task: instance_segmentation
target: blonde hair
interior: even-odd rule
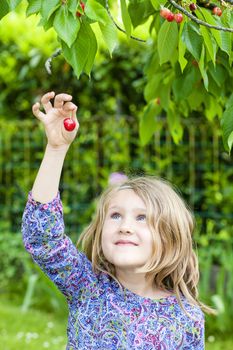
[[[194,218],[182,199],[167,181],[150,176],[121,180],[121,182],[110,184],[100,197],[97,207],[96,215],[90,224],[81,235],[78,241],[78,245],[82,244],[82,249],[92,263],[94,272],[103,272],[108,274],[117,281],[114,266],[105,259],[102,249],[101,242],[101,237],[102,229],[110,201],[119,190],[128,189],[132,189],[145,203],[147,210],[147,216],[148,224],[153,236],[153,253],[151,257],[144,266],[139,271],[145,273],[147,278],[153,279],[156,286],[166,291],[173,291],[182,307],[181,295],[184,295],[189,302],[194,305],[198,305],[204,312],[211,313],[215,313],[212,309],[198,300],[198,291],[197,287],[199,279],[199,273],[197,257],[193,249],[192,235],[194,228]]]

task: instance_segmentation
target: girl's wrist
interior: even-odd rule
[[[62,154],[62,155],[66,154],[68,150],[70,145],[69,144],[65,144],[60,146],[53,146],[48,143],[46,147],[46,152],[58,154]]]

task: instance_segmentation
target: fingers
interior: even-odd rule
[[[55,96],[54,103],[54,108],[58,108],[58,109],[63,107],[64,103],[72,100],[72,96],[64,93],[60,94],[59,94]]]
[[[40,111],[40,103],[38,102],[32,106],[32,111],[35,117],[36,117],[40,120],[42,120],[45,116],[45,114],[44,113]]]
[[[54,99],[55,93],[53,92],[48,92],[50,93],[46,93],[41,99],[41,102],[43,106],[45,111],[46,111],[46,114],[52,107],[53,109],[52,103],[50,101],[53,97]]]
[[[71,118],[77,121],[76,115],[77,111],[77,107],[71,110]]]
[[[74,103],[70,102],[66,102],[63,107],[63,109],[64,113],[76,122],[76,129],[75,127],[76,131],[79,127],[79,123],[77,119],[76,115],[78,108]]]
[[[62,93],[55,96],[55,92],[49,92],[44,95],[43,95],[41,99],[41,103],[45,111],[45,113],[41,112],[40,109],[40,104],[38,101],[37,103],[33,105],[32,109],[33,113],[37,118],[41,120],[45,118],[47,113],[51,111],[50,110],[54,108],[56,109],[60,109],[62,114],[61,115],[65,116],[65,114],[68,114],[68,116],[72,116],[72,118],[76,118],[76,113],[78,108],[74,103],[70,102],[72,100],[72,96],[68,94]],[[54,98],[54,107],[50,100]]]
[[[71,117],[76,123],[76,130],[80,129],[79,128],[79,122],[76,115],[77,109],[77,105],[75,110],[74,108],[71,112]]]
[[[63,106],[63,111],[66,113],[70,112],[71,113],[73,111],[75,111],[76,114],[78,108],[74,103],[70,102],[66,102]]]

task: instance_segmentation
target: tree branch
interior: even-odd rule
[[[117,24],[112,16],[112,15],[110,11],[108,0],[105,1],[106,7],[106,9],[110,18],[116,27],[117,29],[126,34],[126,31],[123,29]],[[133,36],[130,36],[131,39],[142,42],[146,42],[147,41]]]
[[[168,0],[175,8],[179,10],[183,13],[188,17],[198,24],[201,25],[205,26],[209,28],[218,30],[222,31],[233,32],[233,29],[225,27],[212,25],[204,21],[198,19],[192,14],[186,10],[181,6],[177,4],[174,0]],[[232,0],[227,0],[230,1]]]
[[[46,60],[45,65],[46,70],[51,76],[52,72],[51,70],[52,66],[51,64],[53,59],[61,54],[61,49],[58,49]]]
[[[232,5],[233,5],[233,0],[224,0],[224,2],[229,3]]]

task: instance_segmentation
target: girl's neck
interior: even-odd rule
[[[156,287],[153,281],[146,279],[145,274],[139,274],[131,272],[127,272],[118,271],[116,276],[118,280],[125,288],[138,295],[146,298],[157,299],[170,296],[172,293],[167,291],[161,290],[162,289]]]

